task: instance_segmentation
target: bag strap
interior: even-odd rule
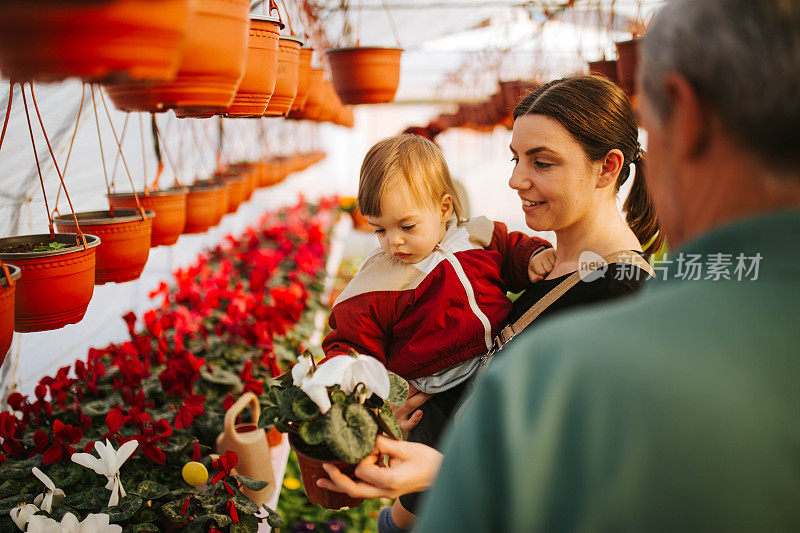
[[[581,273],[576,271],[550,291],[538,301],[516,321],[501,330],[494,340],[490,355],[500,350],[517,335],[530,325],[536,318],[582,279]],[[650,264],[638,253],[630,251],[617,251],[604,257],[605,264],[620,263],[630,264],[648,273],[651,277],[655,277],[655,273]],[[596,268],[590,268],[589,272],[602,268],[603,264],[598,264]]]

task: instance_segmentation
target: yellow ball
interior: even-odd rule
[[[283,486],[289,490],[297,490],[301,485],[300,481],[295,478],[291,477],[286,477],[283,481]]]
[[[205,484],[208,478],[208,472],[205,466],[201,463],[192,461],[185,464],[182,470],[182,477],[188,484],[194,487],[198,487]]]

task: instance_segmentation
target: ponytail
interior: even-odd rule
[[[641,151],[641,156],[634,161],[635,171],[630,191],[624,203],[623,209],[626,215],[626,220],[629,226],[643,247],[644,252],[649,256],[656,254],[661,248],[664,242],[653,201],[647,188],[644,167],[644,153]]]

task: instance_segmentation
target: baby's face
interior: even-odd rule
[[[412,264],[420,262],[428,256],[445,235],[447,218],[437,210],[437,206],[425,206],[417,205],[404,183],[397,182],[387,188],[382,199],[380,217],[367,217],[369,222],[373,227],[383,251],[406,263]]]

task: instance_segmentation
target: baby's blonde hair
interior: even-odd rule
[[[421,205],[436,205],[446,193],[452,197],[454,213],[458,220],[462,219],[463,211],[461,203],[442,152],[434,143],[420,136],[411,134],[403,134],[379,141],[368,151],[361,168],[358,195],[358,208],[366,216],[381,216],[381,201],[388,184],[395,180],[402,180],[407,186],[415,202]]]

